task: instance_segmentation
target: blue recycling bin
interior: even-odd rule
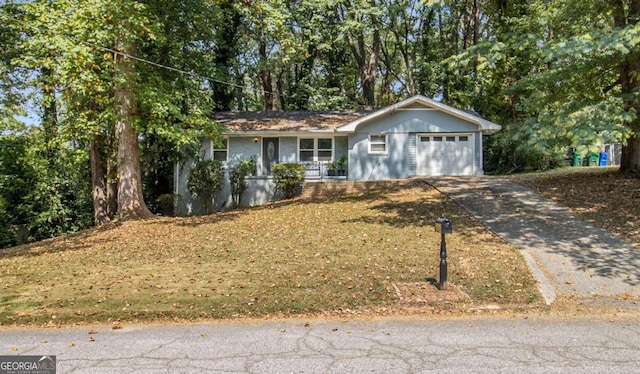
[[[604,166],[608,166],[608,152],[600,152],[599,157],[599,166],[603,167]]]

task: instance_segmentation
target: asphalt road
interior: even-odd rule
[[[0,355],[57,355],[57,374],[80,373],[410,373],[640,373],[640,315],[612,320],[602,317],[544,318],[540,317],[424,319],[381,319],[369,321],[308,321],[300,320],[165,326],[127,326],[115,331],[108,326],[54,329],[0,329]]]

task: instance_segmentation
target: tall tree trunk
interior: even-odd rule
[[[375,106],[375,80],[379,57],[381,41],[380,36],[380,32],[374,23],[375,29],[373,33],[373,37],[371,49],[371,53],[367,60],[366,51],[367,47],[363,35],[359,34],[355,38],[347,33],[346,38],[358,67],[362,89],[363,105],[364,109],[369,110]]]
[[[443,17],[443,10],[440,8],[438,8],[438,32],[440,41],[440,45],[441,51],[447,51],[447,42],[445,32],[444,22]],[[443,74],[442,89],[442,102],[448,102],[450,94],[450,83],[449,74]],[[448,51],[444,56],[449,57]]]
[[[125,55],[135,55],[135,48],[132,44],[120,43],[116,48],[119,53],[115,53],[116,67],[116,81],[114,93],[114,101],[116,117],[115,132],[117,143],[118,197],[118,216],[127,219],[141,219],[153,217],[143,199],[141,178],[140,155],[138,135],[132,125],[133,118],[135,114],[135,100],[133,86],[135,69],[133,65]]]
[[[94,135],[90,145],[90,159],[92,182],[92,194],[94,213],[94,222],[95,226],[100,226],[106,223],[110,220],[108,209],[106,173],[106,164],[104,156],[103,158],[104,142],[104,136],[101,134]]]
[[[640,173],[640,101],[632,94],[640,89],[640,77],[637,75],[640,70],[640,51],[634,50],[630,52],[622,63],[620,71],[620,79],[623,97],[632,97],[626,101],[626,108],[635,110],[636,114],[636,118],[633,122],[628,124],[633,134],[622,147],[622,153],[620,170],[624,172]],[[622,28],[640,21],[640,0],[632,0],[628,2],[628,9],[624,9],[623,1],[616,0],[612,0],[616,7],[614,14],[615,22],[617,27]]]
[[[49,173],[53,173],[55,169],[54,166],[57,159],[57,151],[56,140],[58,136],[58,120],[57,105],[55,93],[55,80],[53,70],[50,68],[42,68],[41,72],[43,88],[43,121],[44,139],[46,150],[46,157],[48,164],[48,169]]]
[[[263,90],[264,98],[264,111],[270,111],[274,110],[274,96],[273,91],[272,78],[271,73],[268,66],[268,58],[266,50],[267,45],[265,40],[262,39],[266,36],[263,36],[259,42],[260,68],[260,78]]]
[[[276,86],[278,94],[279,103],[281,110],[287,110],[288,106],[285,85],[285,76],[287,73],[286,67],[283,67],[281,71],[278,74],[276,80]],[[300,108],[295,108],[298,109]]]
[[[375,28],[373,35],[372,47],[368,62],[364,70],[364,74],[361,74],[361,78],[362,82],[364,103],[365,109],[371,109],[375,107],[375,93],[376,81],[375,81],[379,58],[381,42],[380,33],[375,17],[371,17],[374,19],[373,24]]]
[[[213,63],[216,72],[215,77],[219,80],[225,82],[232,82],[234,78],[231,72],[237,55],[239,50],[238,43],[241,33],[239,30],[242,24],[242,16],[232,1],[218,1],[217,3],[220,8],[220,15],[224,26],[216,30]],[[213,101],[216,110],[227,111],[234,109],[233,104],[236,95],[234,91],[238,88],[217,82],[212,82],[212,93]]]
[[[115,157],[115,154],[117,150],[115,135],[115,128],[112,128],[107,140],[108,140],[107,147],[105,148],[106,164],[106,187],[107,209],[109,219],[113,219],[117,216],[118,204],[117,192],[118,190],[118,182],[117,161]]]

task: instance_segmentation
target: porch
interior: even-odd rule
[[[348,175],[346,167],[338,168],[333,162],[317,161],[304,161],[302,162],[297,162],[306,168],[304,176],[306,182],[344,181],[348,180]],[[262,168],[258,166],[257,175],[250,178],[272,178],[272,173],[271,171],[275,165],[283,162],[272,162],[270,166]]]

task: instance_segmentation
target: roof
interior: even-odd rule
[[[436,101],[421,95],[417,95],[369,114],[356,119],[336,129],[337,132],[354,132],[362,124],[378,118],[398,110],[420,107],[425,107],[438,110],[471,123],[478,125],[480,130],[485,133],[492,133],[501,129],[501,126],[490,121],[486,120],[479,116],[473,111],[464,111]]]
[[[373,111],[264,111],[262,112],[213,112],[212,119],[218,123],[226,127],[225,133],[229,134],[236,133],[289,132],[320,132],[327,131],[332,132],[339,127],[366,115]]]
[[[339,132],[346,133],[355,132],[360,125],[381,117],[397,110],[421,108],[434,109],[438,110],[478,126],[483,133],[492,133],[500,130],[501,126],[484,119],[472,111],[466,111],[455,108],[420,95],[416,95],[410,98],[376,111],[273,111],[251,112],[214,112],[210,118],[226,128],[225,134],[260,134],[272,132],[283,133],[316,132]]]

